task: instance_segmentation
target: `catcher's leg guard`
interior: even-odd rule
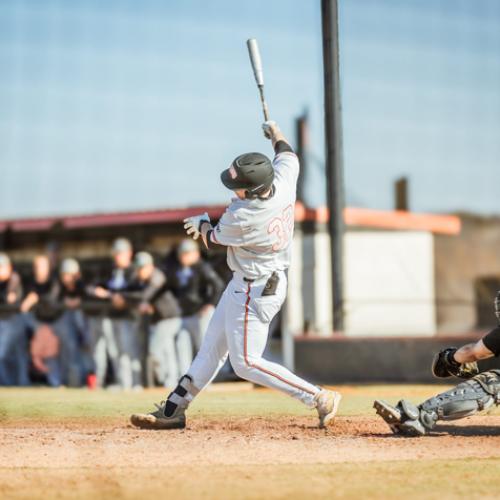
[[[449,420],[460,419],[474,414],[480,411],[488,409],[494,404],[500,404],[500,370],[491,370],[475,376],[472,379],[462,382],[452,389],[427,400],[419,406],[420,412],[420,420],[427,429],[432,429],[438,420]]]
[[[451,420],[463,418],[489,408],[494,404],[500,405],[500,370],[492,370],[477,375],[471,379],[460,383],[454,388],[431,398],[427,400],[417,407],[406,400],[401,400],[396,406],[392,406],[382,401],[375,401],[374,407],[379,415],[387,422],[394,433],[411,436],[424,435],[428,430],[432,430],[438,420]]]

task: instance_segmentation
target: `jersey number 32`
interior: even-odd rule
[[[278,251],[286,247],[290,241],[292,235],[294,222],[294,213],[292,205],[288,205],[282,212],[282,216],[273,218],[269,224],[267,231],[269,235],[274,234],[276,240],[272,247],[272,251]]]

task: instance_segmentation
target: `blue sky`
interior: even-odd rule
[[[272,115],[292,139],[294,118],[307,108],[311,119],[311,168],[308,178],[307,199],[312,206],[324,203],[321,26],[319,0],[239,0],[117,1],[12,0],[0,3],[0,218],[49,214],[83,213],[183,206],[227,201],[229,194],[219,182],[219,174],[238,153],[254,150],[272,153],[260,133],[261,112],[244,40],[256,36],[260,44],[265,68],[266,90]],[[400,175],[410,176],[412,209],[426,211],[468,210],[499,214],[500,153],[500,3],[496,0],[340,0],[342,84],[346,191],[349,205],[392,208],[392,182]]]

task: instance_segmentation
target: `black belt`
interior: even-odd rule
[[[278,272],[274,271],[268,279],[266,283],[262,292],[262,296],[266,296],[275,295],[279,282],[279,276]],[[246,282],[251,283],[256,280],[244,277],[243,280]]]

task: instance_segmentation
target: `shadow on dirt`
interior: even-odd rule
[[[450,435],[459,436],[500,436],[500,426],[482,425],[454,426],[455,425],[440,425],[435,427],[435,432],[446,433]]]
[[[489,436],[500,436],[500,426],[484,425],[478,425],[458,426],[447,424],[449,425],[439,425],[435,427],[431,433],[424,435],[428,437],[457,436],[472,437],[476,436],[480,437]],[[413,437],[411,436],[405,436],[398,434],[389,433],[362,433],[361,436],[366,437],[370,437],[396,439],[407,439]],[[422,436],[413,436],[415,438],[424,437]]]

